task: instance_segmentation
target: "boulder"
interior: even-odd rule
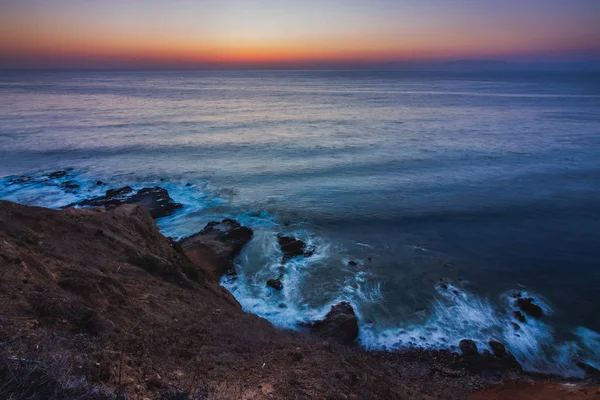
[[[459,342],[459,347],[463,356],[468,357],[470,357],[479,355],[476,343],[472,340],[468,339],[464,339]]]
[[[503,344],[499,342],[491,339],[488,343],[492,351],[493,355],[489,353],[489,356],[483,357],[483,361],[486,368],[495,370],[508,371],[520,371],[523,369],[513,355],[508,352]]]
[[[267,281],[267,286],[268,286],[276,290],[280,291],[283,289],[283,285],[280,279],[279,278],[277,279],[271,279]]]
[[[311,325],[311,331],[320,336],[333,339],[343,344],[352,344],[358,336],[359,332],[358,320],[352,307],[348,302],[341,302],[341,303],[334,305],[323,320],[317,321]]]
[[[495,357],[504,357],[507,353],[505,346],[501,343],[497,341],[491,339],[488,343]]]
[[[301,240],[295,238],[290,236],[278,235],[278,242],[280,247],[283,254],[282,263],[286,263],[290,259],[300,256],[308,257],[312,255],[314,251],[312,250],[307,250],[306,243]]]
[[[151,215],[155,219],[173,214],[178,209],[182,207],[182,204],[176,203],[169,195],[166,189],[158,187],[152,188],[144,188],[140,190],[134,195],[130,197],[126,200],[126,203],[131,204],[136,204],[147,210]]]
[[[541,318],[543,315],[543,311],[541,307],[533,303],[534,299],[530,297],[528,298],[519,298],[516,300],[516,304],[519,308],[521,310],[526,314],[535,318]]]
[[[503,344],[494,340],[490,340],[488,344],[493,351],[485,350],[479,355],[476,343],[468,339],[462,339],[459,344],[462,355],[462,362],[465,367],[472,372],[480,373],[485,370],[490,371],[521,371],[522,368],[513,355],[508,352]]]
[[[175,202],[169,195],[167,190],[160,187],[144,188],[133,194],[134,191],[129,185],[121,188],[107,190],[104,196],[84,200],[76,204],[82,206],[102,207],[117,206],[124,204],[134,204],[138,205],[150,213],[154,219],[170,215],[183,206]]]
[[[236,221],[231,219],[225,219],[220,222],[214,221],[207,224],[203,230],[189,237],[182,239],[179,243],[185,255],[194,263],[207,271],[217,280],[224,274],[232,275],[236,274],[233,262],[235,258],[241,251],[245,244],[249,242],[253,236],[253,232],[250,228],[243,226]]]

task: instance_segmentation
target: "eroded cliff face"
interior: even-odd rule
[[[193,241],[204,243],[189,259],[182,247],[161,234],[150,214],[136,205],[126,204],[111,210],[97,209],[49,210],[0,201],[0,398],[47,398],[114,399],[117,393],[126,393],[129,398],[213,398],[217,399],[362,398],[466,398],[473,390],[483,388],[506,376],[484,380],[481,375],[469,372],[460,356],[446,352],[368,353],[356,346],[348,347],[322,338],[277,330],[261,318],[245,313],[231,294],[218,285],[217,277],[232,259],[232,254],[223,252],[227,245],[212,228],[204,231],[211,237],[194,236]],[[507,378],[522,379],[520,372]],[[236,240],[234,253],[242,248]]]

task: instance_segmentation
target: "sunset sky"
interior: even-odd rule
[[[600,59],[600,1],[592,0],[198,0],[0,0],[0,67],[115,67],[272,66],[293,66],[354,63],[432,61],[471,58],[513,60],[545,60]]]

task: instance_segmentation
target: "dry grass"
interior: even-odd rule
[[[91,384],[82,376],[74,373],[74,364],[67,356],[56,354],[50,354],[43,361],[33,359],[12,357],[4,351],[0,351],[0,398],[7,400],[36,400],[40,399],[53,400],[111,400],[115,398],[114,394],[104,388]]]

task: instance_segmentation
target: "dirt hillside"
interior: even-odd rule
[[[573,386],[536,379],[518,373],[486,376],[469,370],[460,356],[446,352],[412,351],[405,353],[369,353],[356,346],[345,346],[313,336],[278,330],[265,320],[244,312],[232,295],[218,285],[210,259],[190,261],[181,248],[159,232],[149,213],[134,205],[124,205],[108,211],[100,208],[87,210],[66,209],[61,211],[29,207],[0,200],[0,399],[113,399],[117,397],[135,399],[377,399],[484,398],[503,398],[502,390],[514,390],[515,385],[529,383],[563,398],[600,398],[596,388],[579,383]],[[507,380],[514,386],[493,386]]]

